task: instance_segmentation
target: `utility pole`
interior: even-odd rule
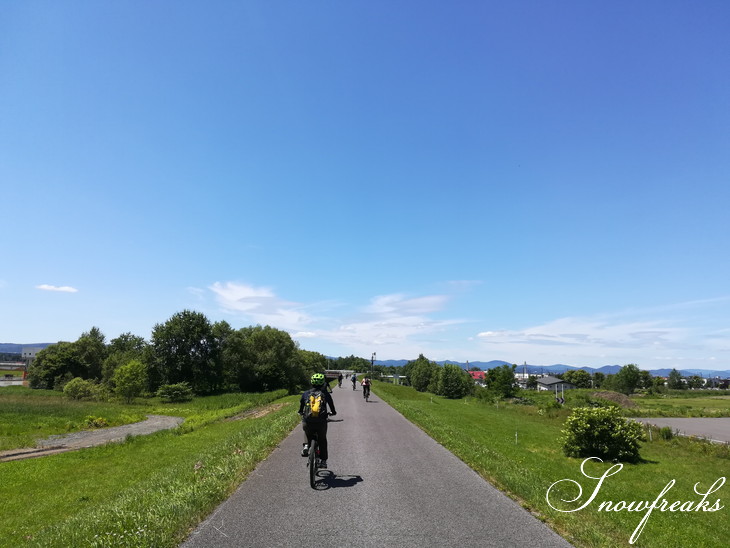
[[[371,358],[371,374],[370,376],[372,380],[373,375],[374,361],[376,356],[376,352],[373,352]]]

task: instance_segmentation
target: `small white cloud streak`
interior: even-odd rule
[[[596,365],[636,363],[641,367],[649,369],[671,367],[716,367],[710,363],[717,361],[718,353],[728,357],[729,348],[722,329],[708,329],[693,321],[693,315],[686,315],[688,308],[703,308],[725,304],[729,301],[723,297],[640,310],[634,310],[591,317],[574,317],[562,318],[540,325],[516,330],[492,329],[479,332],[475,338],[481,342],[481,353],[520,363],[524,360],[534,364],[565,363],[583,365]],[[701,318],[708,315],[696,314]]]
[[[57,286],[46,284],[42,284],[35,286],[37,289],[45,291],[62,292],[70,293],[74,293],[78,292],[78,289],[68,286]]]
[[[209,287],[222,309],[228,313],[244,317],[256,323],[269,325],[289,331],[294,339],[316,339],[343,347],[349,352],[369,352],[376,348],[390,347],[400,354],[408,349],[415,358],[434,335],[461,321],[452,319],[438,320],[429,316],[444,309],[450,297],[444,295],[410,297],[400,294],[381,295],[373,298],[368,305],[364,306],[360,314],[346,320],[328,317],[314,316],[303,310],[311,308],[332,308],[332,302],[306,306],[279,298],[271,288],[255,286],[237,282],[216,282]]]
[[[277,297],[271,289],[266,287],[257,287],[247,284],[235,282],[216,282],[208,288],[215,294],[219,306],[229,313],[246,317],[258,324],[267,325],[290,331],[297,331],[312,322],[312,318],[302,310],[303,306],[299,304],[283,300]]]

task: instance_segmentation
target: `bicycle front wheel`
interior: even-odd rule
[[[310,485],[314,490],[317,479],[318,465],[317,451],[318,453],[318,445],[317,440],[312,440],[309,451],[308,460]]]

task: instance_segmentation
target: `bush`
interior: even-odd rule
[[[147,368],[140,360],[131,360],[130,362],[117,368],[112,377],[115,384],[115,393],[129,403],[144,392],[147,382]]]
[[[91,381],[76,377],[69,381],[64,385],[63,392],[65,396],[75,400],[89,399],[93,398],[95,391],[95,384]]]
[[[161,398],[164,403],[172,403],[189,401],[193,399],[193,394],[191,386],[186,381],[181,383],[164,385],[159,388],[156,395]]]
[[[661,428],[659,432],[662,439],[667,440],[671,440],[673,437],[673,432],[670,426],[665,426]]]
[[[105,418],[101,417],[95,417],[92,415],[90,415],[85,418],[84,423],[85,428],[104,428],[109,426],[109,422]]]
[[[597,457],[603,459],[636,462],[639,458],[639,442],[644,439],[642,426],[637,422],[624,419],[617,408],[577,408],[566,421],[561,440],[565,455],[571,457]]]

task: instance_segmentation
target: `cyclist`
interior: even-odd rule
[[[340,388],[342,387],[343,375],[341,371],[338,376],[338,385]]]
[[[363,379],[361,383],[363,388],[363,396],[366,400],[369,397],[370,393],[371,382],[370,378],[366,375]]]
[[[353,390],[356,390],[356,385],[357,377],[355,373],[353,373],[351,377],[352,384],[353,388]]]
[[[327,408],[329,407],[330,411],[329,415],[336,416],[336,412],[332,397],[327,389],[327,385],[324,374],[320,373],[316,373],[311,376],[311,388],[303,393],[300,400],[300,407],[298,412],[302,417],[302,423],[306,441],[303,445],[301,455],[304,457],[308,456],[309,449],[311,442],[316,434],[320,450],[321,468],[327,468],[328,451],[327,446],[327,421],[328,417]],[[320,392],[325,400],[324,408],[318,417],[309,417],[308,419],[303,416],[305,405],[309,400],[310,395],[316,392]]]

